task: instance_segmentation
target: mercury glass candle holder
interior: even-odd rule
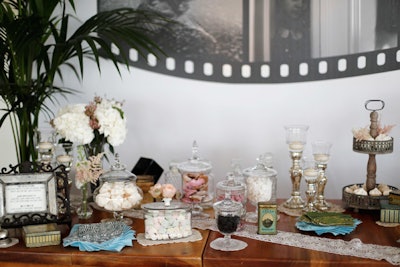
[[[314,160],[308,159],[305,162],[303,171],[303,175],[305,180],[307,184],[306,195],[306,203],[304,208],[303,209],[304,212],[313,212],[317,211],[316,207],[315,206],[315,198],[317,190],[317,180],[319,173]]]
[[[54,155],[56,134],[54,130],[50,127],[43,127],[38,130],[36,130],[37,140],[36,148],[38,153],[38,162],[45,165],[50,165],[53,163]]]
[[[292,185],[292,189],[291,196],[284,204],[285,207],[292,209],[302,209],[304,206],[304,201],[301,197],[300,190],[300,186],[302,175],[301,161],[302,155],[306,142],[307,137],[307,133],[309,126],[305,125],[289,125],[284,127],[286,132],[286,142],[288,145],[290,156],[292,161],[292,165],[289,171],[291,179]]]
[[[332,144],[328,142],[324,141],[317,141],[312,143],[313,156],[317,166],[319,174],[317,180],[317,193],[315,201],[315,207],[319,210],[323,211],[328,210],[330,206],[325,199],[325,187],[328,180],[326,174],[326,170],[330,155],[330,151]]]

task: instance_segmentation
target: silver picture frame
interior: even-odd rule
[[[12,174],[0,175],[0,215],[1,221],[8,220],[12,220],[33,214],[48,216],[57,216],[58,211],[57,202],[57,180],[55,175],[51,172],[47,173],[34,173]]]

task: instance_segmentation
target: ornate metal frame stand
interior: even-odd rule
[[[48,213],[35,213],[23,214],[8,216],[2,221],[1,227],[6,228],[12,228],[21,227],[25,225],[44,224],[48,223],[67,224],[71,226],[72,221],[70,203],[70,189],[68,177],[68,172],[63,164],[54,168],[47,164],[38,164],[30,162],[24,162],[13,166],[10,164],[8,168],[4,167],[0,169],[0,175],[6,175],[23,173],[52,172],[56,178],[57,190],[56,196],[57,198],[57,202],[58,214],[56,215]]]

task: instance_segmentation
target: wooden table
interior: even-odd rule
[[[349,256],[345,256],[282,245],[265,242],[235,236],[233,237],[244,241],[248,243],[248,247],[243,250],[236,252],[221,252],[210,248],[210,242],[223,235],[216,232],[210,232],[206,248],[203,257],[203,266],[208,267],[216,267],[227,266],[231,267],[242,266],[249,266],[253,267],[262,266],[338,266],[342,267],[347,266],[394,266],[385,261],[379,261]],[[379,218],[379,211],[360,211],[356,214],[350,210],[345,213],[350,213],[353,217],[361,220],[363,222],[351,233],[344,236],[335,236],[327,234],[321,236],[336,239],[342,239],[348,241],[354,238],[359,238],[363,243],[399,247],[399,255],[400,253],[400,243],[395,242],[400,238],[400,227],[389,228],[380,226],[375,223]],[[280,213],[280,219],[278,223],[277,229],[287,232],[301,233],[295,226],[296,218]],[[307,234],[317,236],[317,234],[307,232]],[[333,201],[337,204],[341,201]]]
[[[234,237],[248,242],[248,248],[238,252],[222,252],[211,249],[209,243],[216,238],[222,236],[218,233],[201,229],[202,241],[187,243],[177,243],[168,245],[142,246],[135,241],[133,247],[126,247],[120,252],[81,252],[76,247],[51,246],[36,248],[26,248],[21,238],[19,244],[12,247],[0,250],[0,267],[14,266],[21,267],[58,266],[62,267],[71,266],[182,266],[216,266],[220,267],[225,266],[233,267],[238,266],[338,266],[393,266],[385,261],[378,261],[348,256],[344,256],[258,241],[250,239]],[[363,243],[368,243],[398,247],[400,252],[400,244],[395,241],[400,238],[400,227],[390,228],[380,227],[374,223],[378,218],[378,212],[367,212],[361,211],[357,213],[351,213],[353,217],[358,218],[363,221],[350,235],[335,237],[326,234],[325,237],[349,240],[356,238],[361,239]],[[285,231],[299,232],[294,226],[296,218],[281,214],[277,229]],[[82,223],[99,222],[101,218],[111,217],[111,213],[95,210],[93,219],[85,221],[78,221],[75,217],[73,223]],[[138,233],[144,232],[143,219],[133,219],[133,228]],[[12,236],[20,238],[20,229],[9,229]],[[68,236],[69,231],[68,227],[62,225],[62,237]]]
[[[10,230],[11,235],[20,238],[20,243],[10,248],[0,249],[0,267],[16,266],[27,267],[52,266],[62,267],[71,266],[104,266],[111,267],[116,266],[120,267],[127,266],[198,266],[202,266],[202,254],[207,241],[209,230],[199,230],[202,235],[203,239],[199,241],[187,243],[178,243],[170,245],[143,246],[134,241],[133,247],[124,247],[121,252],[109,252],[105,251],[97,252],[81,252],[77,247],[63,247],[62,244],[58,246],[50,246],[35,248],[26,248],[24,243],[20,236],[20,229],[16,230]],[[103,218],[111,217],[111,213],[95,210],[94,215],[90,220],[79,221],[75,217],[73,223],[93,223],[98,222]],[[144,224],[142,219],[133,219],[133,223],[132,228],[138,233],[144,233]],[[66,237],[69,232],[68,226],[60,226],[62,233],[62,237]]]

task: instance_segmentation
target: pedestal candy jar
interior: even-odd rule
[[[182,177],[182,201],[193,205],[192,210],[193,216],[204,215],[202,212],[202,206],[212,206],[213,198],[213,182],[212,167],[211,163],[201,159],[198,154],[198,147],[196,141],[194,141],[192,149],[192,157],[187,161],[178,164],[178,168],[180,173]]]
[[[250,203],[257,209],[258,202],[264,202],[272,204],[276,204],[276,183],[277,171],[273,169],[266,167],[261,159],[258,159],[258,164],[253,168],[244,170],[244,173],[246,177],[247,192],[247,196]],[[253,212],[248,212],[246,216],[246,221],[251,222],[257,222],[257,211]]]
[[[230,196],[231,200],[237,202],[241,203],[243,207],[241,217],[241,221],[238,229],[242,229],[244,225],[245,215],[246,215],[247,193],[246,184],[240,181],[235,179],[234,173],[228,173],[227,179],[221,181],[217,183],[216,188],[215,196],[216,202],[226,199],[227,194]]]
[[[115,162],[111,169],[100,176],[100,185],[94,193],[94,199],[96,204],[100,207],[113,212],[114,218],[116,220],[123,220],[123,216],[122,211],[132,209],[139,206],[143,198],[143,192],[136,184],[137,176],[126,170],[125,166],[121,164],[117,155],[116,154]],[[128,218],[124,220],[127,224],[131,223]]]
[[[240,223],[240,218],[244,208],[240,202],[232,201],[231,197],[227,191],[224,199],[215,203],[213,207],[214,208],[216,224],[219,231],[225,237],[215,239],[210,243],[210,247],[217,250],[228,251],[236,251],[244,249],[248,245],[243,241],[231,238],[231,234],[233,234],[237,230]]]

